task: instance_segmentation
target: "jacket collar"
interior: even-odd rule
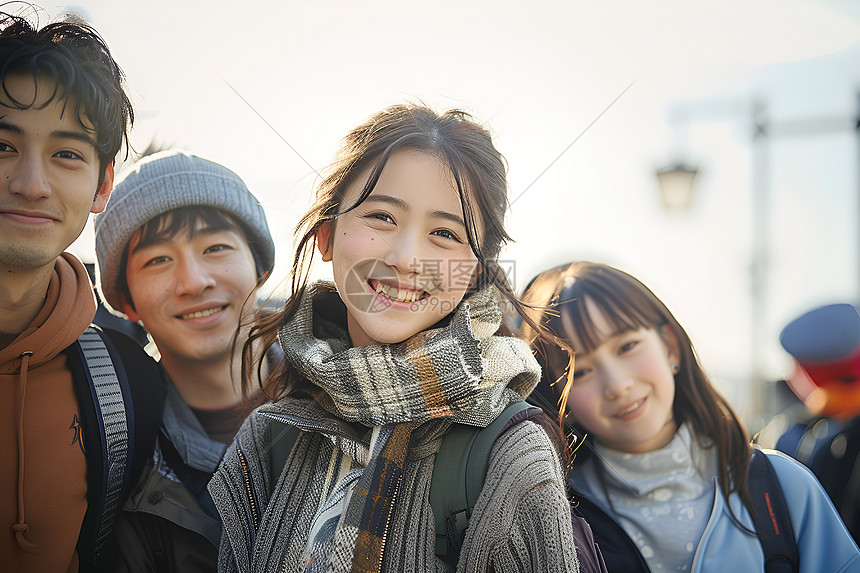
[[[162,422],[162,429],[176,449],[185,464],[195,469],[211,473],[215,471],[228,445],[210,439],[203,427],[193,412],[183,399],[175,385],[169,381]]]

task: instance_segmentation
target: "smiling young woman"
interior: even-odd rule
[[[288,571],[434,571],[445,567],[436,554],[436,527],[428,496],[437,451],[454,423],[486,428],[509,405],[523,400],[540,375],[527,343],[512,336],[503,324],[502,301],[521,308],[496,260],[506,234],[502,225],[507,203],[504,162],[486,130],[461,111],[438,114],[425,107],[402,105],[380,111],[346,135],[341,156],[318,187],[317,202],[300,224],[291,296],[281,313],[258,320],[246,345],[277,340],[285,352],[285,366],[268,378],[263,388],[276,402],[258,408],[246,422],[209,487],[225,522],[238,525],[227,532],[220,557],[226,571],[238,570],[242,563],[261,570],[286,567]],[[448,565],[473,570],[562,572],[579,570],[559,450],[540,424],[524,418],[509,425],[491,450],[487,476],[459,552]],[[334,282],[306,283],[308,261],[315,245],[333,268]],[[301,430],[286,461],[273,468],[271,452],[279,436],[291,428]],[[254,373],[258,363],[245,359],[246,373]]]
[[[753,506],[749,484],[753,478],[748,472],[753,451],[747,431],[727,401],[712,386],[696,358],[690,338],[665,305],[643,283],[622,271],[600,263],[576,262],[549,269],[533,279],[522,298],[533,307],[533,316],[570,344],[571,351],[535,340],[534,347],[545,374],[530,399],[555,416],[561,408],[571,430],[583,438],[568,476],[582,512],[589,521],[610,572],[685,571],[765,571],[764,555],[751,514]],[[803,573],[847,571],[860,566],[860,553],[819,484],[808,470],[776,452],[761,453],[774,470],[787,500]],[[526,325],[524,334],[531,338],[534,333]]]

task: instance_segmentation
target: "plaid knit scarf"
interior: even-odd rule
[[[539,381],[540,369],[525,341],[494,335],[503,320],[496,287],[487,286],[461,302],[446,325],[423,331],[401,343],[352,347],[346,327],[345,308],[332,283],[318,282],[307,288],[296,313],[282,328],[278,336],[287,360],[317,388],[315,399],[323,408],[343,419],[369,426],[381,426],[364,469],[354,486],[334,532],[322,542],[327,550],[314,553],[328,555],[324,571],[381,572],[387,534],[412,430],[423,422],[440,418],[481,427],[488,425],[508,404],[527,395]],[[318,563],[309,565],[309,570],[318,570]],[[321,540],[311,540],[318,548]]]

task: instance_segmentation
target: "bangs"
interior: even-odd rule
[[[587,280],[576,279],[562,290],[555,308],[558,314],[548,322],[553,330],[568,341],[576,354],[593,352],[608,337],[631,331],[642,329],[657,329],[665,323],[659,311],[642,296],[640,292],[615,285],[611,288],[593,283]],[[591,315],[594,309],[598,309],[610,328],[610,333],[600,333],[595,324],[595,317]]]
[[[174,210],[155,217],[141,227],[140,238],[135,246],[134,251],[159,243],[172,240],[179,235],[187,233],[190,238],[194,238],[197,233],[204,229],[212,231],[231,230],[240,230],[238,226],[228,215],[213,207],[199,206],[190,206]]]

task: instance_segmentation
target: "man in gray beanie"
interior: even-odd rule
[[[256,398],[244,398],[241,390],[242,335],[232,344],[238,329],[246,330],[252,316],[256,291],[269,275],[274,263],[274,246],[262,207],[237,175],[220,165],[183,152],[160,152],[142,159],[116,187],[107,209],[94,220],[100,294],[110,309],[144,325],[158,350],[161,364],[170,381],[155,457],[132,492],[117,527],[121,571],[215,571],[222,524],[205,486]],[[271,365],[280,360],[276,346],[267,350]]]

